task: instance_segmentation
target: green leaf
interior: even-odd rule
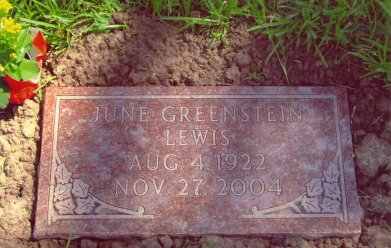
[[[28,60],[24,59],[21,63],[19,69],[20,67],[21,76],[21,80],[26,81],[30,81],[37,78],[39,74],[39,67],[37,62],[30,60]]]
[[[15,49],[17,53],[18,57],[18,62],[22,61],[23,60],[25,55],[28,51],[30,48],[32,44],[33,38],[29,33],[29,29],[23,29],[18,36],[17,41],[16,39]]]
[[[375,1],[383,8],[383,9],[386,14],[391,18],[391,1],[388,1],[382,2],[378,0]]]
[[[7,86],[3,80],[3,79],[0,78],[0,109],[4,109],[8,106],[10,95],[8,86]]]

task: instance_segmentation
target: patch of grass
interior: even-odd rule
[[[183,22],[185,28],[194,28],[197,26],[205,27],[206,29],[212,36],[215,41],[224,41],[227,34],[228,34],[230,25],[234,18],[248,16],[248,4],[242,2],[244,1],[234,0],[200,0],[196,1],[188,0],[151,0],[150,3],[154,14],[159,16],[161,20],[178,21]],[[191,11],[193,10],[197,11],[198,16],[191,16]]]
[[[251,18],[255,23],[248,31],[259,31],[268,35],[273,45],[273,49],[268,58],[273,55],[277,56],[286,77],[289,83],[286,65],[285,49],[290,46],[305,46],[319,56],[325,66],[329,66],[323,52],[326,46],[331,45],[341,47],[347,51],[345,55],[352,55],[361,59],[368,67],[368,76],[384,78],[391,88],[391,60],[390,56],[391,46],[391,0],[311,0],[307,1],[301,0],[274,0],[270,1],[260,0],[249,0],[245,1],[229,0],[148,0],[145,5],[152,8],[153,14],[160,16],[162,20],[180,21],[184,23],[184,27],[191,28],[202,26],[209,30],[215,40],[223,40],[228,33],[230,24],[234,18]],[[197,10],[201,16],[190,16],[191,10]]]
[[[287,46],[301,46],[306,45],[308,49],[312,49],[319,57],[325,66],[328,67],[328,63],[322,52],[322,48],[332,42],[338,45],[347,45],[349,42],[347,34],[358,28],[359,19],[363,14],[358,1],[347,1],[343,0],[337,1],[317,1],[313,0],[309,1],[289,1],[285,0],[279,1],[272,1],[256,0],[251,6],[251,11],[256,23],[249,31],[260,31],[268,35],[270,40],[273,44],[273,48],[268,58],[275,53],[278,59],[287,80],[289,82],[286,65],[285,50]]]
[[[305,44],[309,48],[316,44],[319,48],[331,41],[341,45],[345,45],[349,43],[348,35],[359,28],[361,19],[366,13],[363,5],[364,1],[345,1],[347,0],[331,1],[327,0],[323,1],[291,1],[283,0],[281,1],[258,1],[260,6],[252,5],[253,7],[263,9],[262,14],[255,17],[257,24],[250,28],[250,31],[261,30],[271,37],[282,39],[285,44],[294,44],[297,46]]]
[[[277,55],[282,55],[285,53],[280,51],[291,45],[298,46],[305,45],[316,53],[326,66],[328,65],[322,51],[326,45],[331,44],[341,47],[348,51],[346,55],[353,55],[361,59],[368,67],[368,74],[363,76],[381,77],[385,78],[386,82],[390,82],[391,76],[391,58],[390,56],[391,46],[389,41],[391,32],[391,0],[379,1],[381,0],[360,0],[350,1],[346,0],[330,1],[331,0],[319,1],[314,0],[306,1],[291,1],[285,0],[275,1],[253,0],[252,13],[260,12],[254,16],[256,23],[249,31],[261,31],[268,35],[271,41],[278,45],[277,49]]]
[[[359,43],[355,44],[353,52],[351,54],[361,59],[368,67],[368,72],[365,76],[369,76],[377,78],[384,78],[386,86],[391,90],[391,0],[382,1],[376,0],[377,5],[376,7],[382,11],[371,19],[369,21],[371,27],[370,35],[366,37],[362,37]]]
[[[191,8],[192,2],[195,2],[191,0],[152,0],[154,1],[146,1],[148,5],[149,2],[150,2],[153,12],[154,15],[171,15],[176,13],[180,13],[186,16],[189,16]]]
[[[391,84],[391,68],[390,51],[390,47],[388,43],[388,38],[385,38],[384,44],[377,40],[369,40],[365,39],[363,43],[356,46],[357,50],[349,53],[361,59],[368,67],[368,73],[363,76],[368,76],[372,77],[377,78],[385,76],[388,84]]]
[[[14,13],[23,22],[43,29],[49,42],[54,48],[55,53],[60,53],[69,48],[74,40],[89,32],[104,32],[118,28],[123,28],[125,25],[111,25],[109,22],[114,12],[123,12],[124,6],[131,7],[139,6],[149,8],[153,14],[166,21],[178,21],[183,23],[185,28],[203,27],[213,37],[213,41],[225,41],[231,24],[235,20],[250,21],[254,23],[248,31],[261,32],[268,35],[273,47],[269,57],[276,55],[289,83],[286,65],[287,58],[285,52],[286,48],[290,46],[305,46],[319,56],[324,65],[328,67],[328,62],[324,54],[325,46],[331,45],[341,47],[346,51],[346,55],[336,61],[340,61],[348,56],[355,56],[362,60],[369,70],[365,76],[383,78],[387,85],[391,87],[391,0],[285,0],[248,0],[244,1],[238,0],[121,0],[105,0],[11,0],[14,6]]]
[[[123,10],[120,0],[31,0],[27,1],[21,0],[11,0],[14,7],[14,14],[19,20],[25,24],[40,28],[44,31],[46,37],[48,42],[53,48],[55,54],[63,52],[70,47],[73,41],[79,38],[84,34],[91,32],[106,32],[110,30],[125,27],[125,25],[112,25],[109,22],[115,12],[119,12]]]

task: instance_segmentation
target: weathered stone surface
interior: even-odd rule
[[[97,242],[89,240],[84,239],[80,241],[80,248],[97,248],[98,246]]]
[[[159,239],[158,239],[160,243],[163,248],[171,248],[173,245],[173,241],[168,235],[164,235],[164,236],[159,237]]]
[[[221,234],[226,235],[299,235],[309,237],[332,236],[354,236],[360,233],[360,210],[357,197],[346,94],[344,88],[332,87],[224,87],[118,88],[47,88],[45,96],[42,143],[34,237],[67,237],[71,232],[73,236],[107,238],[130,236],[146,236],[158,234],[181,235]]]

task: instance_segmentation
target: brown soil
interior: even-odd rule
[[[234,25],[225,46],[213,44],[209,37],[200,33],[187,31],[183,32],[177,27],[159,21],[149,17],[144,13],[136,14],[116,14],[114,21],[119,23],[129,21],[129,30],[116,31],[108,34],[90,35],[81,40],[74,48],[57,60],[51,59],[47,61],[47,73],[58,77],[51,84],[57,86],[120,86],[161,85],[170,86],[185,85],[189,86],[210,85],[314,85],[341,85],[347,87],[351,114],[352,128],[356,159],[356,170],[360,199],[365,215],[362,221],[363,232],[358,243],[350,239],[327,238],[316,240],[305,240],[301,238],[270,239],[209,236],[194,238],[181,238],[162,236],[142,240],[136,239],[103,241],[86,239],[72,241],[71,247],[331,247],[391,247],[391,98],[390,91],[385,90],[381,81],[360,77],[364,72],[363,67],[357,60],[350,58],[341,64],[334,63],[343,53],[338,48],[330,47],[324,53],[330,67],[325,67],[320,59],[304,48],[291,48],[286,51],[287,63],[288,81],[281,68],[278,57],[274,55],[267,65],[264,61],[272,48],[267,38],[257,33],[247,33],[247,24]],[[0,247],[66,247],[66,240],[53,240],[31,241],[31,232],[34,221],[34,207],[36,180],[36,169],[38,165],[40,141],[39,120],[40,103],[37,97],[21,106],[6,110],[0,121],[0,165],[5,161],[5,175],[0,174],[0,194]]]

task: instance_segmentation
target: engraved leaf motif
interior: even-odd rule
[[[324,177],[326,182],[331,183],[338,182],[339,174],[339,170],[337,164],[330,162],[330,164],[327,168],[323,173]]]
[[[80,197],[83,198],[87,197],[88,193],[88,191],[89,185],[83,182],[82,180],[78,179],[74,179],[73,182],[72,194],[76,197]]]
[[[310,197],[314,197],[319,195],[322,194],[323,190],[321,178],[315,178],[310,181],[311,182],[306,183],[306,191],[308,196]]]
[[[322,205],[321,203],[322,212],[325,213],[337,213],[339,211],[340,207],[340,202],[336,200],[328,199],[330,198],[325,198],[323,201]]]
[[[340,188],[338,184],[339,183],[326,183],[326,182],[323,184],[325,192],[325,196],[334,200],[338,200],[341,199],[341,193]]]
[[[70,182],[71,177],[72,173],[68,171],[64,164],[60,164],[57,168],[55,175],[57,183],[62,184],[66,184]]]
[[[57,184],[54,191],[54,201],[62,201],[68,198],[71,198],[71,194],[72,184],[70,183],[66,184]]]
[[[89,197],[85,199],[81,198],[77,198],[76,200],[77,202],[77,206],[75,210],[75,213],[78,214],[91,214],[95,206],[93,198],[90,195]]]
[[[311,213],[319,213],[320,211],[319,205],[319,201],[317,197],[308,197],[304,195],[302,199],[301,204],[306,212]]]
[[[66,200],[57,202],[54,204],[56,209],[57,209],[60,215],[74,214],[74,210],[76,206],[75,205],[72,199],[68,199]]]

